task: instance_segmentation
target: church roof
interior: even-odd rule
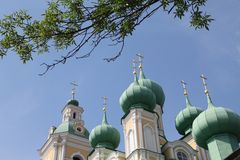
[[[80,132],[76,129],[75,124],[74,122],[68,121],[69,122],[64,122],[58,126],[56,130],[55,129],[54,133],[62,133],[67,132],[67,133],[83,137],[88,139],[89,135],[89,131],[85,128],[84,129],[82,132]]]

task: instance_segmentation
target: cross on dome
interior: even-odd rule
[[[208,79],[202,74],[200,77],[202,80],[203,84],[205,91],[204,89],[205,94],[207,97],[208,103],[208,107],[213,107],[212,101],[210,96],[209,93],[207,86],[206,80]]]
[[[143,67],[143,60],[144,56],[140,54],[136,54],[136,56],[137,56],[139,60],[138,60],[140,64],[139,63],[139,68],[142,69]]]
[[[133,67],[133,74],[136,75],[137,74],[136,70],[136,66],[137,60],[133,59],[133,63],[132,61]]]
[[[204,91],[206,95],[209,95],[209,92],[207,88],[207,84],[206,81],[207,79],[202,73],[200,77],[202,80],[203,84],[205,91]]]
[[[186,88],[187,83],[183,80],[181,80],[181,83],[184,91],[184,95],[186,99],[186,102],[187,106],[186,104],[187,107],[191,106],[191,105],[188,95],[187,86]]]
[[[105,96],[103,97],[102,97],[104,102],[103,105],[103,111],[106,112],[107,102],[107,97]]]
[[[71,91],[72,95],[72,99],[74,100],[75,99],[76,91],[76,87],[78,86],[75,81],[74,81],[70,83],[72,86],[72,93]]]
[[[187,83],[183,80],[181,80],[181,83],[184,91],[184,95],[187,96],[188,96],[188,92],[186,87]]]

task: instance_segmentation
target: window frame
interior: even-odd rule
[[[176,152],[176,156],[177,160],[190,160],[188,155],[185,151],[181,150],[177,150]],[[180,153],[180,158],[179,156]]]

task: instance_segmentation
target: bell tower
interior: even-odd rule
[[[89,139],[88,141],[89,134],[88,130],[84,127],[84,122],[82,119],[82,114],[84,110],[79,104],[79,102],[75,99],[76,89],[77,84],[75,83],[70,83],[73,85],[72,92],[72,98],[65,106],[62,111],[62,123],[57,127],[51,127],[49,131],[48,138],[45,144],[39,150],[40,159],[43,160],[87,160],[87,157],[90,152],[91,148],[89,144]]]
[[[157,115],[158,117],[157,124],[159,140],[158,139],[160,146],[162,146],[167,142],[164,131],[163,123],[162,119],[163,111],[163,107],[165,100],[165,96],[164,92],[162,88],[159,84],[152,80],[147,78],[146,77],[143,71],[143,60],[144,56],[140,54],[136,54],[137,58],[138,56],[139,68],[139,84],[145,87],[146,87],[151,90],[154,94],[156,98],[156,105],[154,111]]]
[[[154,110],[156,107],[156,97],[154,92],[140,83],[140,79],[137,78],[136,66],[136,62],[134,59],[133,66],[134,70],[133,72],[134,78],[134,82],[130,84],[128,88],[123,92],[120,98],[120,104],[125,114],[122,118],[122,123],[124,132],[125,142],[125,152],[127,160],[137,159],[142,160],[146,160],[150,159],[155,160],[164,159],[164,157],[161,153],[160,144],[159,142],[158,115]]]

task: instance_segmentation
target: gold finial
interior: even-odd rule
[[[136,75],[137,74],[136,69],[136,64],[137,62],[134,58],[133,60],[133,74]]]
[[[207,79],[203,74],[199,77],[202,79],[204,88],[205,90],[204,91],[206,95],[209,95],[209,92],[207,88],[207,84],[206,81]]]
[[[188,92],[186,87],[187,83],[183,80],[181,80],[181,82],[184,92],[184,96],[188,96]]]
[[[76,89],[77,85],[78,86],[75,81],[74,81],[70,83],[72,86],[72,99],[74,100],[75,99]]]
[[[105,96],[103,97],[102,97],[104,101],[103,106],[103,111],[106,112],[107,102],[107,97]]]
[[[139,63],[139,68],[142,69],[143,67],[143,60],[144,56],[140,54],[136,54],[136,56],[140,59],[138,60],[140,64]]]

